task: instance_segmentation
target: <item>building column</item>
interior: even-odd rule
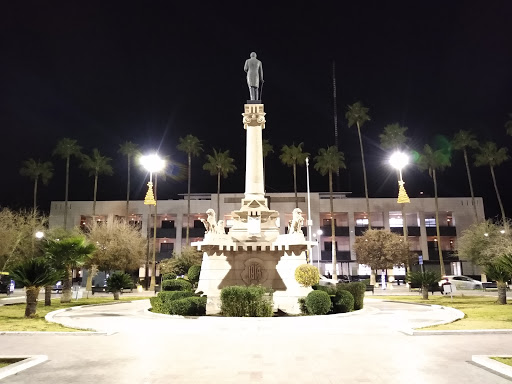
[[[175,224],[176,232],[175,244],[174,245],[176,253],[181,253],[182,249],[182,241],[183,219],[185,215],[186,218],[186,213],[184,214],[180,211],[176,214]]]
[[[423,259],[425,260],[429,260],[428,248],[427,235],[425,223],[425,213],[423,212],[418,212],[418,217],[420,221],[420,246],[422,253]]]
[[[390,231],[389,215],[389,211],[383,211],[383,220],[384,228],[385,230]]]

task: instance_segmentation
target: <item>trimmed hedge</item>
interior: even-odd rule
[[[188,280],[193,283],[197,283],[199,280],[200,273],[201,269],[201,265],[194,265],[190,267],[187,274]]]
[[[174,280],[164,280],[162,283],[162,290],[165,291],[191,291],[192,289],[192,282],[191,284],[188,280],[182,279],[176,279]]]
[[[359,310],[363,308],[363,304],[366,288],[366,284],[359,282],[354,282],[350,283],[346,283],[338,284],[337,287],[338,290],[342,290],[349,291],[352,295],[354,299],[354,310]]]
[[[230,286],[222,289],[221,292],[221,312],[223,316],[234,317],[271,317],[273,314],[273,308],[272,297],[270,294],[270,300],[264,296],[268,293],[264,287],[258,286]]]
[[[174,273],[166,273],[162,275],[162,281],[169,280],[173,280],[177,278],[177,275]]]
[[[156,313],[170,314],[170,302],[176,300],[185,298],[193,296],[193,293],[190,291],[162,291],[164,292],[159,292],[157,296],[150,298],[150,302],[152,307],[152,311]]]
[[[322,290],[317,290],[310,292],[306,298],[306,306],[309,313],[315,315],[324,315],[328,313],[331,309],[331,299],[328,293]]]
[[[354,298],[352,294],[348,291],[344,290],[338,290],[335,296],[331,297],[333,306],[332,313],[343,313],[350,312],[354,310]]]
[[[173,315],[192,316],[197,316],[204,315],[206,311],[206,297],[193,297],[195,296],[171,301],[169,307],[169,314]]]
[[[304,297],[302,297],[298,299],[299,306],[301,313],[301,314],[306,315],[308,314],[308,312],[306,304],[306,298]]]

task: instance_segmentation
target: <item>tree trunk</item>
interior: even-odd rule
[[[52,287],[51,285],[47,285],[46,287],[45,285],[45,306],[51,306],[51,295]]]
[[[128,224],[129,220],[129,209],[130,193],[130,189],[131,165],[131,156],[129,155],[127,155],[127,186],[126,215],[126,221]]]
[[[429,294],[428,287],[429,289],[428,285],[422,285],[422,299],[424,300],[428,300],[428,292]]]
[[[293,167],[293,172],[294,186],[295,200],[296,208],[298,208],[298,204],[297,187],[296,166],[296,162],[294,162]]]
[[[66,171],[65,190],[65,198],[64,217],[64,228],[66,231],[67,227],[67,223],[68,205],[68,199],[69,179],[69,172],[70,158],[69,155],[66,159]]]
[[[37,305],[37,301],[40,289],[40,287],[32,286],[26,288],[26,302],[25,317],[29,318],[30,317],[34,317],[36,313]]]
[[[151,272],[150,289],[152,292],[155,288],[156,282],[156,249],[157,215],[157,184],[158,176],[159,175],[155,174],[155,188],[154,192],[155,202],[155,209],[153,233],[153,242],[152,259]]]
[[[113,291],[114,299],[115,300],[119,300],[120,298],[120,291]]]
[[[335,224],[333,215],[334,211],[333,204],[333,189],[332,172],[333,171],[329,170],[329,182],[330,204],[331,226],[331,244],[332,260],[333,270],[332,277],[336,282],[338,278],[337,275],[337,257],[336,252],[335,229]]]
[[[500,208],[503,222],[506,226],[506,217],[504,209],[502,202],[497,185],[493,166],[490,166],[490,169],[492,177],[495,190]]]
[[[506,282],[499,282],[498,280],[497,284],[498,292],[498,296],[497,303],[501,305],[503,305],[507,304],[506,290],[507,288]]]
[[[67,303],[71,302],[72,294],[72,272],[71,268],[67,267],[66,274],[63,280],[62,290],[61,303]]]
[[[435,217],[436,225],[437,245],[439,257],[440,265],[440,272],[442,276],[446,276],[444,262],[442,253],[441,244],[439,220],[439,211],[438,200],[437,185],[436,174],[435,169],[433,169],[432,174],[434,184],[435,202]]]
[[[365,164],[364,154],[359,122],[357,122],[358,135],[359,139],[361,156],[363,171],[364,184],[366,203],[368,218],[368,228],[371,229],[371,214],[369,200],[367,181],[366,169]]]
[[[38,177],[36,177],[34,181],[33,201],[33,215],[35,218],[37,207],[37,197],[38,181]]]
[[[220,195],[221,177],[221,173],[219,172],[218,171],[217,189],[217,220],[219,220],[220,216]]]
[[[94,185],[93,202],[93,214],[92,212],[93,217],[93,219],[96,214],[96,207],[97,191],[98,177],[98,173],[96,172],[94,180]]]
[[[188,170],[187,201],[187,216],[186,237],[186,245],[190,245],[189,242],[190,211],[190,204],[191,184],[191,154],[189,151],[188,156]]]
[[[463,152],[466,168],[468,180],[470,191],[472,202],[475,218],[475,222],[478,222],[478,215],[475,201],[474,192],[473,188],[471,175],[469,165],[466,148],[464,148]]]

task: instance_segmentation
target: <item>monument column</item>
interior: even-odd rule
[[[263,104],[259,101],[255,101],[255,103],[245,104],[245,109],[243,115],[243,119],[244,127],[247,131],[246,140],[246,167],[245,190],[245,200],[264,200],[264,184],[263,163],[262,140],[262,131],[265,127],[265,114]]]

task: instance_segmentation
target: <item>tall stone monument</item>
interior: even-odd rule
[[[216,222],[215,213],[212,209],[207,210],[208,218],[204,222],[206,231],[203,241],[192,243],[204,253],[198,289],[207,295],[207,314],[214,314],[220,312],[220,289],[233,285],[261,285],[273,289],[274,307],[291,314],[300,313],[298,298],[306,296],[311,289],[300,286],[295,280],[294,273],[297,266],[306,263],[307,242],[301,229],[303,220],[300,209],[295,209],[289,227],[288,234],[280,234],[279,221],[279,213],[268,208],[268,202],[265,197],[264,186],[262,143],[262,130],[265,129],[266,117],[262,101],[253,99],[254,95],[261,96],[261,90],[257,91],[253,89],[255,84],[260,87],[263,83],[261,62],[256,59],[256,54],[252,53],[245,66],[251,98],[244,107],[243,124],[246,134],[246,165],[245,192],[239,210],[232,212],[233,224],[227,235],[221,221]],[[255,70],[259,82],[254,82]]]

